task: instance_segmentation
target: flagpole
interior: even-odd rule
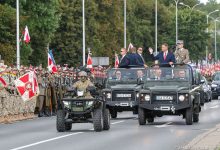
[[[83,21],[83,66],[85,66],[85,11],[84,13],[85,9],[85,4],[84,6],[85,2],[86,1],[82,0],[82,7],[83,5],[82,9]]]
[[[19,34],[19,0],[16,0],[16,15],[17,25],[16,23],[17,33],[16,37],[17,43],[17,69],[20,69],[20,49]]]
[[[126,48],[126,0],[124,0],[124,48]]]

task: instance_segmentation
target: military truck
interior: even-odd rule
[[[188,65],[175,65],[172,67],[167,67],[153,66],[146,70],[146,76],[144,80],[144,85],[142,90],[140,90],[140,98],[138,102],[139,105],[138,114],[139,125],[145,125],[147,119],[148,123],[153,123],[155,117],[161,117],[165,115],[182,115],[187,125],[191,125],[195,122],[199,122],[199,114],[201,110],[200,103],[200,93],[197,91],[200,89],[200,85],[195,84],[192,67]]]
[[[142,84],[137,85],[137,80],[143,80],[144,76],[144,73],[145,69],[143,68],[111,68],[107,73],[107,78],[105,82],[105,88],[102,90],[103,96],[106,102],[106,107],[109,108],[110,112],[112,118],[117,118],[117,114],[118,112],[127,111],[132,111],[137,114],[138,106],[137,99],[138,101],[139,95],[139,91],[142,87]]]
[[[94,129],[96,131],[109,130],[110,128],[110,118],[109,109],[106,108],[106,103],[102,97],[96,92],[96,89],[92,88],[94,89],[87,89],[91,91],[92,95],[95,98],[87,98],[83,96],[83,91],[76,91],[72,89],[67,90],[67,91],[64,95],[64,96],[60,101],[60,107],[58,107],[57,115],[56,126],[58,132],[70,131],[73,123],[93,123]]]

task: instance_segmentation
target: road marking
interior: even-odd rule
[[[69,134],[61,136],[60,136],[53,138],[41,141],[27,145],[19,147],[12,149],[9,150],[19,150],[34,146],[48,142],[60,139],[71,136],[84,133],[85,132],[78,132],[76,133]],[[124,122],[125,121],[120,121],[112,123],[111,122],[112,125],[117,124]],[[94,130],[93,127],[92,129],[88,129],[90,130]]]
[[[171,123],[172,125],[172,122],[168,122],[162,125],[158,125],[154,127],[161,128],[168,127]]]
[[[120,121],[112,123],[111,122],[112,125],[117,124],[124,122],[125,121]]]
[[[61,136],[60,136],[53,138],[49,139],[34,143],[27,145],[12,149],[10,150],[19,150],[34,146],[44,143],[56,140],[67,137],[74,135],[81,134],[84,132],[78,132],[76,133],[69,134]]]
[[[220,107],[218,106],[220,105],[216,105],[209,108],[213,109]]]

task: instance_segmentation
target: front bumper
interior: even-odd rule
[[[136,101],[106,101],[106,105],[112,107],[128,108],[133,108],[138,106],[138,102]]]

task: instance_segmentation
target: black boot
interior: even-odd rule
[[[39,107],[35,107],[34,114],[36,115],[40,113],[39,111]]]
[[[38,117],[44,117],[45,116],[43,111],[41,110],[38,115]]]
[[[45,116],[50,117],[51,115],[50,109],[47,107],[46,106],[44,113],[45,111]]]

